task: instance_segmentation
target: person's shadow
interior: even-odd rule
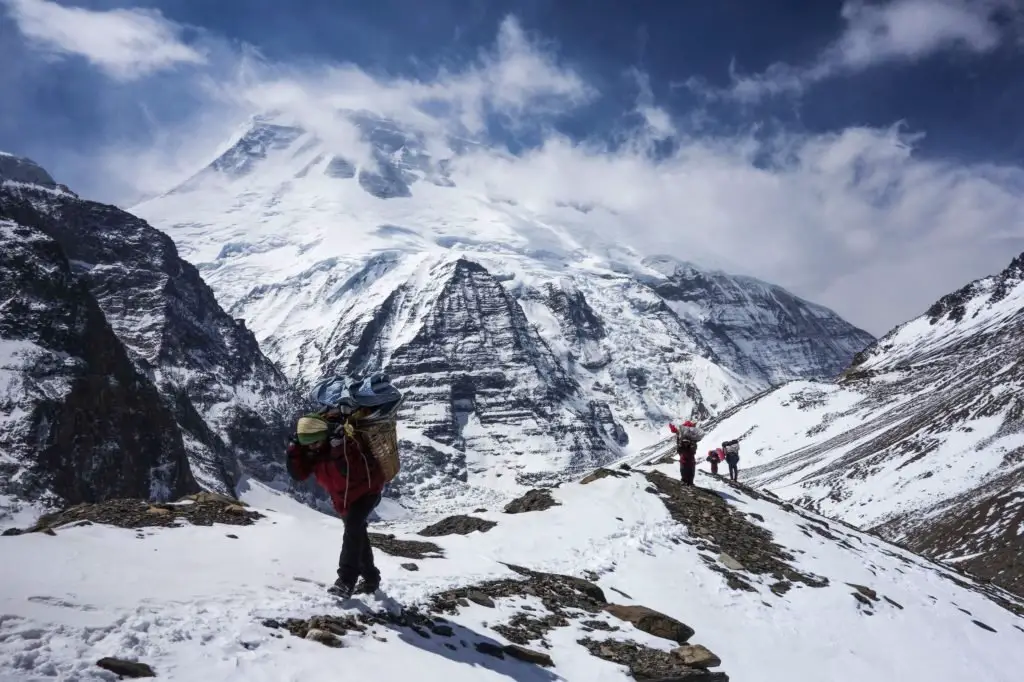
[[[399,640],[409,645],[458,663],[481,668],[504,675],[517,682],[558,682],[567,679],[537,664],[513,658],[503,651],[504,645],[490,637],[448,620],[443,623],[436,623],[432,631],[411,619],[406,625],[389,621],[381,624],[397,634]],[[380,600],[388,612],[395,615],[407,613],[400,603],[384,595]],[[357,603],[355,608],[368,615],[379,613],[365,604]]]

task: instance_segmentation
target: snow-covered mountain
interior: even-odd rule
[[[461,140],[438,141],[365,112],[341,112],[338,125],[355,125],[362,152],[340,156],[323,136],[276,116],[253,118],[208,167],[174,190],[132,209],[172,237],[183,255],[197,266],[223,306],[253,329],[264,351],[302,386],[329,372],[386,368],[410,395],[402,422],[408,466],[395,487],[398,493],[482,484],[507,489],[611,460],[650,441],[669,418],[711,415],[782,380],[836,373],[873,338],[826,310],[758,280],[705,271],[665,257],[646,259],[627,246],[603,244],[587,236],[615,216],[599,206],[529,207],[503,197],[501,192],[460,187],[459,160],[473,145]]]
[[[711,443],[742,436],[744,478],[783,497],[877,533],[930,556],[951,562],[972,573],[1024,595],[1024,358],[1024,254],[997,275],[977,280],[939,300],[918,318],[900,326],[857,355],[850,367],[834,380],[821,382],[797,381],[757,397],[727,413],[707,437]]]
[[[690,682],[854,682],[900,680],[1014,682],[1024,667],[1024,602],[868,535],[742,487],[701,474],[702,489],[682,488],[672,464],[643,470],[606,472],[550,490],[551,507],[522,513],[442,507],[372,526],[384,592],[341,605],[323,589],[333,578],[342,524],[256,484],[245,493],[246,508],[207,497],[152,508],[131,500],[77,509],[43,523],[39,531],[0,539],[0,680],[114,680],[114,671],[151,673],[168,682],[212,679],[227,682],[324,681],[366,676],[384,682],[412,680],[560,682],[567,681],[683,680]]]
[[[45,490],[67,501],[86,501],[127,494],[166,497],[200,485],[213,490],[232,491],[245,474],[270,482],[283,476],[280,452],[296,402],[285,376],[264,356],[244,323],[224,313],[194,267],[180,258],[169,237],[118,208],[80,199],[33,162],[6,154],[0,158],[0,210],[5,246],[0,273],[4,383],[0,384],[0,416],[4,423],[4,486],[36,500]]]

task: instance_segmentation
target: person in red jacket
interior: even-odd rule
[[[328,591],[344,599],[350,598],[354,592],[370,594],[379,588],[381,576],[375,565],[367,528],[369,515],[380,502],[384,485],[384,478],[375,458],[364,453],[357,439],[345,435],[340,427],[332,430],[332,425],[320,415],[306,415],[298,420],[296,432],[287,448],[287,469],[293,479],[301,481],[312,475],[320,486],[330,495],[333,506],[344,522],[344,532],[336,581]],[[362,581],[357,587],[356,582],[361,576]]]
[[[710,450],[706,459],[710,464],[711,472],[714,476],[718,474],[719,454],[717,449]]]
[[[697,443],[703,435],[692,421],[686,420],[680,429],[670,422],[669,426],[672,433],[676,434],[676,450],[679,455],[681,480],[684,485],[693,486],[696,472],[696,461]]]

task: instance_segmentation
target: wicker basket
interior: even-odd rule
[[[354,430],[366,445],[383,473],[385,482],[391,481],[400,471],[400,465],[397,434],[397,422],[393,419],[377,421],[358,422],[352,426]]]

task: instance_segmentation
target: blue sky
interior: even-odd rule
[[[890,0],[882,2],[718,0],[714,2],[581,0],[297,0],[288,3],[265,0],[0,0],[0,74],[0,149],[32,157],[83,195],[126,205],[173,185],[205,163],[248,113],[272,106],[308,113],[332,97],[390,114],[429,111],[498,151],[511,150],[522,163],[477,167],[536,201],[554,198],[528,180],[541,162],[584,177],[600,166],[604,192],[631,193],[636,164],[663,181],[663,196],[644,193],[644,207],[628,206],[637,248],[687,254],[686,241],[711,241],[734,268],[775,281],[834,308],[877,334],[924,309],[932,300],[974,277],[999,269],[1024,248],[1024,126],[1024,45],[1019,3],[1009,0]],[[567,199],[583,200],[592,189],[556,182]]]

